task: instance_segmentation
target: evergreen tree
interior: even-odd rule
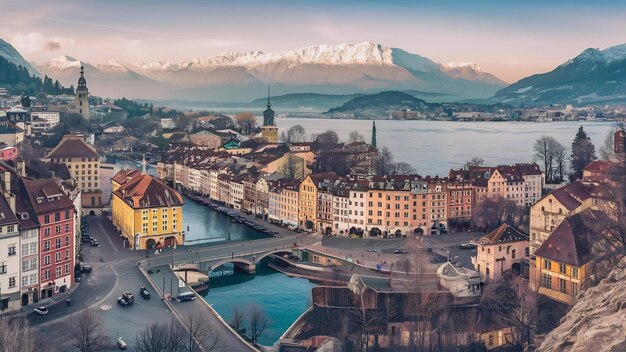
[[[590,162],[596,159],[595,148],[590,139],[587,135],[582,126],[581,125],[572,143],[571,166],[572,172],[570,175],[570,180],[580,179],[582,176],[584,167]]]

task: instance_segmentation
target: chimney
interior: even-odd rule
[[[9,171],[5,171],[2,175],[2,181],[4,181],[3,186],[3,194],[5,198],[9,204],[11,210],[15,215],[16,208],[15,201],[15,197],[11,192],[11,174]]]
[[[19,176],[26,176],[25,167],[25,161],[22,159],[18,159],[16,165],[17,172]]]

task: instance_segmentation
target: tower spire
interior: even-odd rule
[[[271,107],[270,96],[270,84],[268,84],[268,94],[267,107],[269,108]]]
[[[377,134],[376,130],[375,119],[373,121],[372,130],[371,141],[371,145],[377,148]]]

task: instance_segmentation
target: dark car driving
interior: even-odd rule
[[[147,287],[141,287],[140,290],[140,295],[145,299],[149,299],[151,298],[151,294],[150,293],[146,288]]]

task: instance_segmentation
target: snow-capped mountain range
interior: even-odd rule
[[[529,76],[497,92],[495,98],[502,102],[520,105],[530,105],[559,103],[626,102],[626,44],[607,48],[603,50],[592,48],[587,49],[573,59],[568,60],[551,71],[546,73]]]
[[[373,92],[388,89],[409,89],[437,93],[449,100],[488,97],[507,84],[472,63],[438,63],[422,56],[371,42],[356,44],[342,44],[334,46],[316,45],[290,51],[270,53],[255,51],[245,53],[229,52],[214,57],[196,58],[175,63],[159,61],[140,63],[124,63],[117,61],[110,61],[104,64],[92,64],[67,56],[58,57],[38,67],[41,72],[61,81],[64,85],[75,84],[80,66],[84,64],[89,87],[93,94],[104,96],[124,96],[134,98],[158,98],[197,99],[217,101],[241,101],[260,97],[267,84],[272,84],[274,94],[297,93],[348,94]]]

